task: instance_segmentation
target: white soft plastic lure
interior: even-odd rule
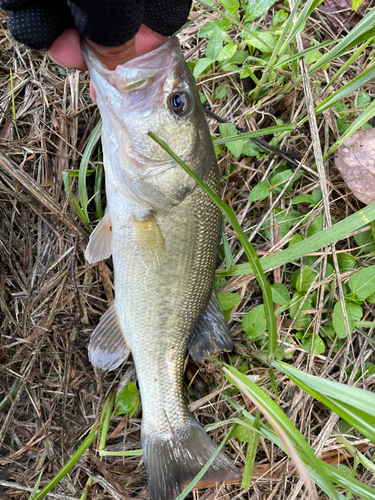
[[[84,46],[84,54],[95,90],[103,122],[102,136],[106,179],[107,213],[91,236],[85,257],[91,263],[113,256],[116,298],[91,336],[89,350],[90,362],[103,369],[112,370],[123,362],[131,349],[135,363],[142,400],[142,446],[152,500],[173,500],[196,475],[215,451],[216,446],[187,409],[184,399],[183,364],[187,346],[192,356],[199,361],[215,350],[231,350],[232,342],[223,314],[217,302],[212,285],[222,222],[220,212],[212,201],[147,133],[151,131],[167,142],[178,155],[215,191],[219,193],[219,174],[210,136],[194,80],[184,61],[177,38],[170,38],[163,46],[148,54],[130,61],[112,71],[107,70],[88,48]],[[239,472],[224,454],[220,453],[204,476],[205,480],[221,482],[239,476]]]

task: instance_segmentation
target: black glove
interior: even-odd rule
[[[188,16],[192,0],[48,0],[0,0],[0,9],[12,11],[8,23],[8,28],[15,39],[35,49],[48,48],[59,35],[67,28],[76,27],[82,35],[94,42],[106,46],[118,46],[128,41],[134,37],[142,23],[161,35],[170,36],[184,24]]]

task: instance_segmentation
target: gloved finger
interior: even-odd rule
[[[6,11],[11,11],[26,7],[29,7],[35,4],[35,0],[0,0],[0,8]]]
[[[150,29],[162,35],[168,36],[172,35],[183,26],[187,19],[191,8],[192,0],[145,0],[145,11],[142,22]]]
[[[23,8],[13,11],[10,16],[8,22],[8,28],[14,38],[18,41],[25,44],[34,49],[48,48],[53,42],[67,28],[74,26],[74,20],[66,3],[61,0],[56,0],[49,5],[44,3]]]

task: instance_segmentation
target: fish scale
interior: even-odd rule
[[[90,338],[89,355],[91,362],[102,369],[114,369],[123,362],[131,350],[136,369],[142,404],[142,448],[152,500],[173,500],[196,475],[216,450],[216,446],[188,410],[184,398],[183,368],[187,345],[194,359],[199,361],[215,350],[231,350],[233,346],[229,330],[213,290],[213,279],[222,225],[221,214],[214,202],[147,134],[150,130],[171,145],[172,149],[217,193],[220,189],[220,178],[211,139],[194,80],[186,65],[176,38],[171,38],[163,46],[144,56],[134,59],[112,71],[107,70],[87,47],[82,49],[89,69],[103,121],[102,139],[106,180],[107,213],[93,233],[86,251],[86,257],[92,264],[112,254],[114,269],[115,299]],[[218,482],[240,476],[238,470],[223,453],[219,453],[204,476],[204,480]]]

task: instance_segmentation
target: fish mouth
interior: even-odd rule
[[[132,59],[123,64],[118,66],[115,70],[110,70],[105,67],[97,57],[92,49],[83,41],[81,45],[83,55],[88,65],[100,75],[106,79],[108,83],[121,92],[129,92],[147,87],[153,81],[162,75],[170,72],[183,57],[180,48],[177,37],[169,37],[164,43],[154,50],[145,54]]]

